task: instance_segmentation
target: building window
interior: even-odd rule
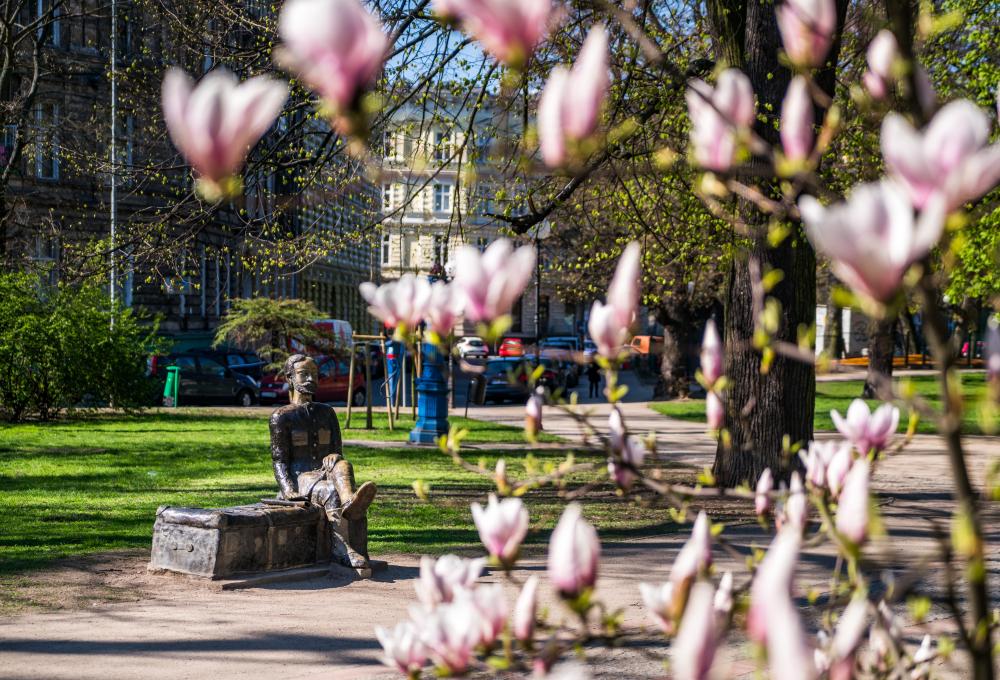
[[[390,210],[392,207],[392,192],[393,188],[392,184],[387,183],[382,185],[382,210]]]
[[[381,238],[381,265],[386,266],[390,264],[390,242],[391,236],[388,234],[383,234]]]
[[[489,238],[480,236],[482,237],[477,237],[476,244],[477,249],[482,253],[486,250],[489,244]]]
[[[445,236],[437,235],[433,237],[433,264],[436,266],[443,266],[447,258],[447,240]]]
[[[451,185],[447,184],[434,184],[434,210],[437,212],[446,212],[451,210]]]
[[[387,159],[395,158],[395,141],[393,133],[387,130],[382,132],[382,145],[383,157]]]
[[[439,131],[434,133],[434,160],[439,161],[447,161],[450,157],[452,152],[451,147],[450,133],[442,132]]]
[[[59,105],[50,101],[36,104],[35,111],[36,134],[35,145],[35,174],[36,178],[55,180],[59,179],[59,152],[57,132],[59,121]]]

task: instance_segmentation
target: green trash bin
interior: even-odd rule
[[[166,369],[167,375],[163,395],[163,405],[167,407],[177,407],[178,403],[178,398],[180,378],[180,368],[177,366],[168,366]]]

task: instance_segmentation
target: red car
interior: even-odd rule
[[[498,350],[498,355],[501,357],[522,357],[524,354],[524,347],[521,339],[517,338],[504,338],[501,343]]]
[[[318,402],[347,402],[349,379],[349,364],[348,360],[331,356],[314,357],[318,367],[318,383],[314,400]],[[260,401],[261,405],[288,403],[288,385],[285,377],[272,374],[264,377],[260,384]],[[364,406],[366,397],[363,366],[356,364],[353,385],[352,403],[356,406]]]

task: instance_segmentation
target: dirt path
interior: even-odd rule
[[[44,604],[65,606],[56,610],[30,609],[0,620],[0,678],[98,678],[108,680],[119,678],[283,678],[393,678],[378,665],[379,648],[371,631],[375,625],[389,626],[407,616],[419,559],[413,556],[386,556],[392,567],[372,581],[352,582],[344,578],[275,585],[240,591],[217,592],[180,579],[147,576],[142,553],[77,561],[31,578],[39,584],[19,591]],[[879,466],[875,482],[883,503],[882,512],[891,537],[872,546],[869,553],[899,572],[934,554],[934,523],[947,532],[950,503],[947,464],[935,437],[917,437],[910,449]],[[663,581],[685,536],[673,532],[623,543],[605,542],[598,593],[613,608],[623,608],[627,627],[642,627],[646,621],[638,592],[639,581]],[[658,430],[659,456],[698,468],[711,462],[713,447],[697,424],[670,421],[638,404],[626,405],[626,419],[635,431]],[[662,678],[662,667],[656,659],[628,652],[614,652],[596,677]],[[828,551],[807,552],[799,563],[799,591],[826,587],[823,570],[832,562]],[[718,665],[722,677],[751,677],[753,667],[743,642],[732,640]],[[753,521],[729,525],[725,531],[743,555],[768,540]],[[970,464],[979,483],[987,461],[1000,454],[1000,442],[995,438],[970,438]],[[1000,514],[991,506],[986,519],[991,547],[988,565],[993,586],[1000,582]],[[476,416],[499,420],[520,418],[519,407],[484,409]],[[923,590],[941,601],[940,570],[932,570]],[[546,429],[555,433],[569,432],[570,424],[553,415],[546,418]],[[526,560],[519,576],[545,569],[543,555]],[[556,620],[567,615],[547,590],[543,596]],[[738,562],[717,552],[718,568],[739,570]],[[943,625],[950,614],[938,603],[930,616]]]

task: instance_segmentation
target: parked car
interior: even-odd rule
[[[347,402],[349,382],[349,363],[347,359],[330,356],[319,356],[315,358],[318,368],[318,380],[314,400],[320,402]],[[270,375],[262,379],[260,387],[260,403],[265,405],[289,402],[289,386],[284,376]],[[363,366],[356,364],[351,400],[354,406],[363,406],[366,400],[366,388]]]
[[[544,368],[542,373],[538,380],[539,384],[551,390],[575,387],[578,383],[578,378],[574,364],[564,360],[543,355],[540,360],[536,355],[525,355],[521,372],[523,376],[522,382],[527,383],[527,375],[534,370],[540,363]]]
[[[522,340],[518,338],[504,338],[500,344],[498,351],[498,355],[501,357],[522,357],[524,354],[524,348]]]
[[[205,348],[189,350],[186,352],[214,359],[234,371],[248,376],[258,381],[263,377],[265,367],[267,363],[259,356],[252,352],[247,352],[234,349],[220,348]]]
[[[524,371],[525,364],[521,361],[505,358],[500,359],[490,359],[487,363],[483,375],[486,381],[485,399],[487,403],[491,402],[502,403],[508,401],[524,401],[528,396],[527,377]]]
[[[489,351],[485,343],[481,338],[474,336],[467,336],[456,342],[456,348],[460,357],[464,359],[475,358],[485,358],[489,356]]]
[[[643,336],[634,336],[629,347],[633,353],[645,355],[652,354],[660,354],[663,350],[663,336],[657,336],[641,335]]]
[[[166,368],[170,366],[176,366],[180,369],[178,395],[178,401],[180,405],[196,403],[252,405],[259,400],[259,385],[258,381],[233,367],[225,366],[218,357],[196,352],[184,352],[154,358],[151,364],[151,372],[158,382],[160,395],[167,375]]]

